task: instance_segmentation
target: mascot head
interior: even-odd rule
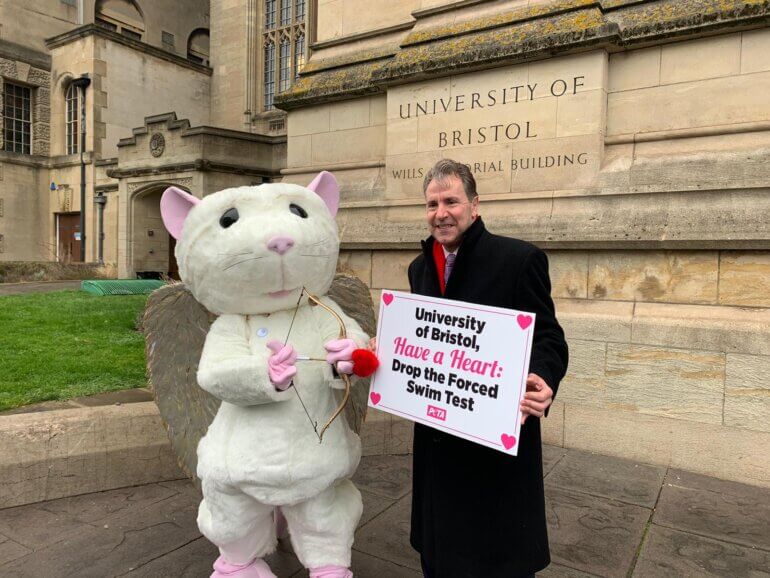
[[[168,188],[161,198],[161,214],[167,230],[177,240],[176,253],[181,278],[197,300],[215,314],[262,314],[295,307],[302,287],[317,295],[326,294],[334,277],[339,249],[338,233],[334,218],[339,204],[339,187],[333,175],[325,171],[317,176],[307,188],[291,184],[265,184],[258,186],[226,189],[199,199],[175,187]]]

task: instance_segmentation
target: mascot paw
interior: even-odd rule
[[[331,565],[310,569],[309,578],[353,578],[353,573],[347,568],[340,566],[334,566]]]
[[[349,374],[353,372],[352,354],[356,348],[355,342],[351,339],[346,338],[344,339],[333,340],[323,344],[328,353],[326,360],[329,364],[336,365],[337,373],[342,373]]]
[[[292,345],[285,345],[278,340],[273,340],[267,343],[267,347],[274,353],[268,359],[268,372],[270,380],[277,389],[282,391],[288,388],[297,372],[295,365],[297,354]]]
[[[277,578],[263,559],[258,558],[247,564],[243,565],[236,565],[228,562],[221,556],[214,562],[214,572],[210,578]]]

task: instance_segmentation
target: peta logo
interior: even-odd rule
[[[428,404],[427,409],[427,413],[428,417],[431,417],[442,421],[446,421],[446,410],[441,408],[436,407]]]

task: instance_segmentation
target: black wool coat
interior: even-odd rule
[[[518,456],[511,456],[416,423],[414,433],[413,497],[411,523],[411,544],[421,554],[432,578],[513,578],[529,575],[546,567],[550,562],[544,501],[540,420],[530,416],[521,429]],[[567,368],[568,350],[563,331],[556,320],[546,255],[531,243],[490,234],[478,217],[465,233],[443,298],[536,313],[536,318],[530,372],[538,374],[556,392]],[[433,238],[423,241],[423,252],[409,266],[409,282],[413,293],[436,297],[442,297],[433,256]]]

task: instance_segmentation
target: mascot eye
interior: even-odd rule
[[[307,212],[301,207],[299,205],[295,204],[291,204],[290,207],[290,211],[294,214],[302,218],[307,218],[308,216]]]
[[[236,208],[231,208],[226,211],[220,218],[219,222],[222,228],[229,228],[233,224],[239,220],[239,214]]]

